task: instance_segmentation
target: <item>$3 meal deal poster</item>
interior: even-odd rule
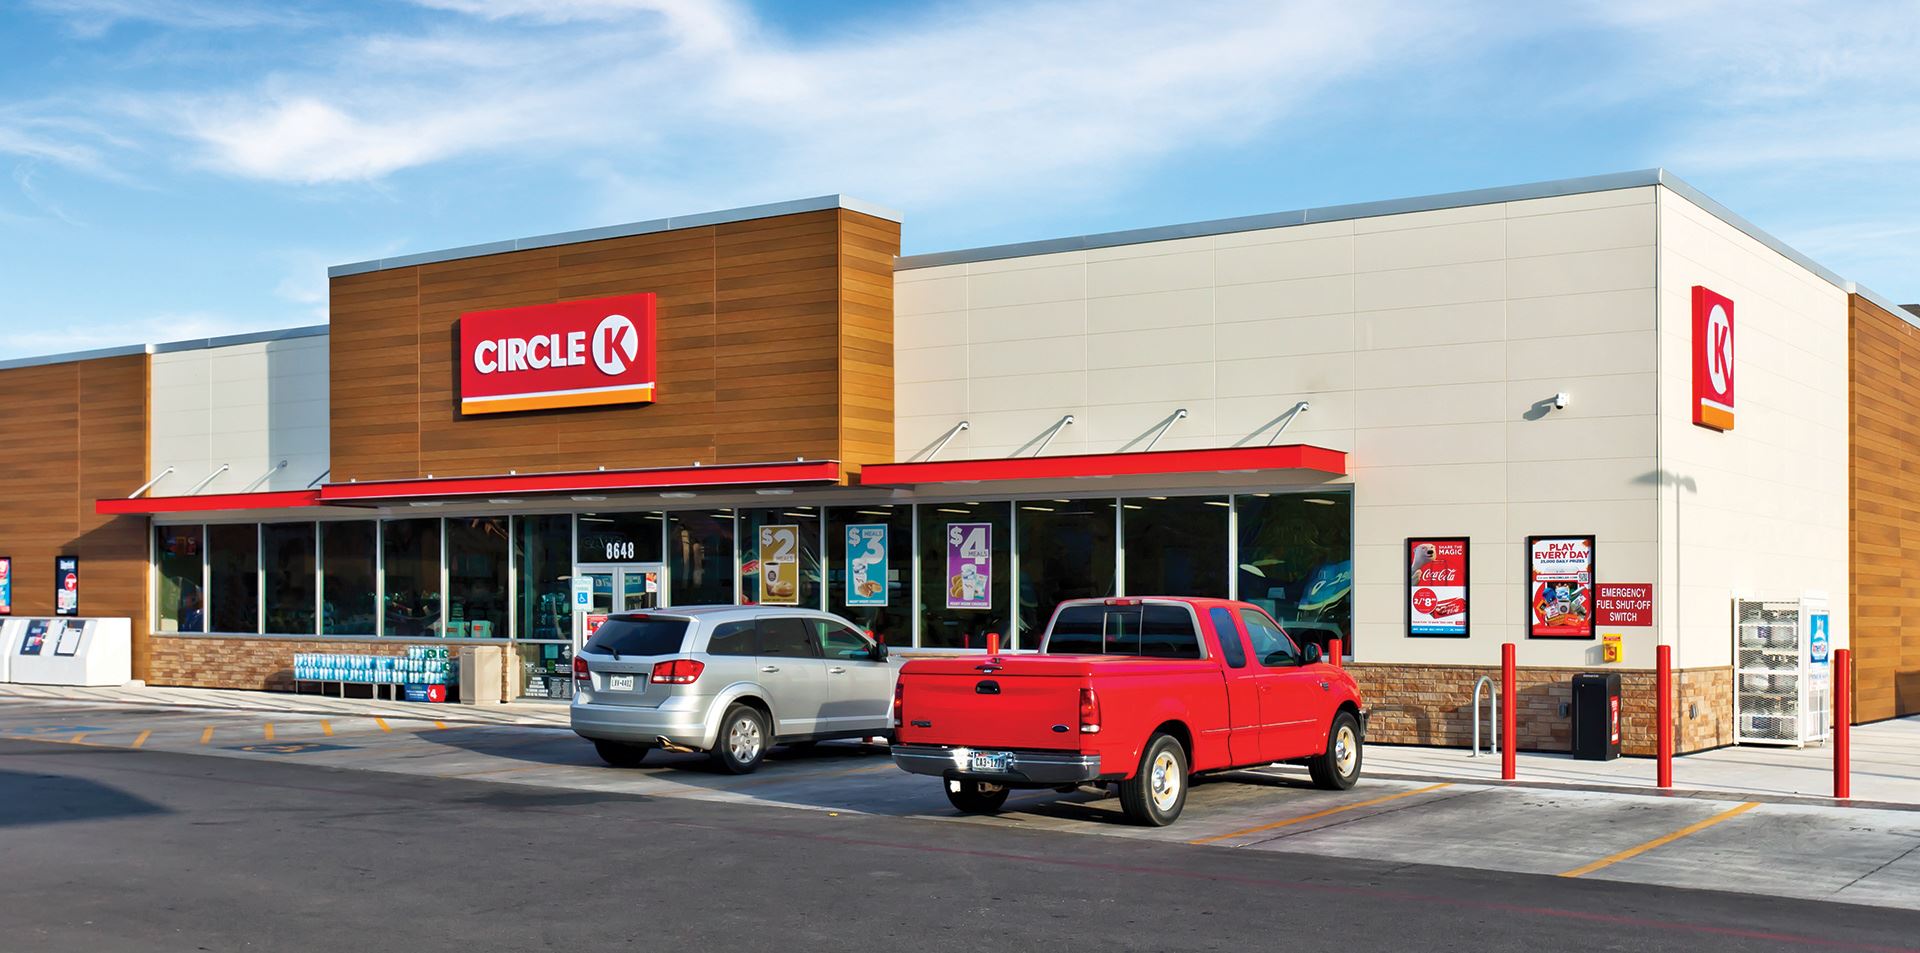
[[[949,523],[947,527],[947,609],[991,609],[992,549],[992,523]]]
[[[1594,639],[1595,536],[1528,536],[1528,594],[1529,638]]]
[[[1469,541],[1465,538],[1408,538],[1407,543],[1408,574],[1407,581],[1407,630],[1410,637],[1468,637],[1468,563]]]

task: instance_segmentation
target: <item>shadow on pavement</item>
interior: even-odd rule
[[[41,772],[21,772],[0,770],[0,828],[30,826],[68,822],[113,819],[171,813],[167,809],[151,802],[90,780]],[[49,752],[35,752],[35,757],[43,757]]]

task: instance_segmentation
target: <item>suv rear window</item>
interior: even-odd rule
[[[1197,659],[1202,657],[1199,638],[1191,614],[1184,606],[1159,604],[1128,605],[1081,604],[1066,607],[1057,614],[1045,649],[1047,654],[1109,655],[1180,659]]]
[[[684,618],[649,617],[634,619],[624,619],[615,617],[603,622],[584,648],[587,653],[644,656],[654,656],[680,653],[690,622]]]

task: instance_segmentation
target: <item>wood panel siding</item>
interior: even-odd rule
[[[96,516],[94,500],[127,495],[147,480],[149,364],[147,355],[137,355],[0,370],[0,399],[11,411],[0,417],[0,443],[16,449],[9,470],[9,490],[0,496],[0,554],[13,558],[13,611],[16,616],[54,614],[54,560],[60,554],[80,557],[80,610],[86,616],[122,616],[132,618],[135,678],[144,678],[149,664],[146,582],[148,520],[143,516]]]
[[[1850,297],[1850,507],[1851,643],[1854,655],[1855,720],[1864,722],[1920,713],[1920,583],[1914,576],[1920,564],[1920,329],[1855,294]]]
[[[332,481],[446,476],[762,462],[802,457],[860,463],[892,460],[891,269],[899,238],[896,223],[834,209],[416,265],[332,280]],[[458,319],[465,312],[644,292],[657,294],[657,401],[649,404],[463,417],[458,410]]]

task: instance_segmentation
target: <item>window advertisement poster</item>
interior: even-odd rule
[[[852,524],[847,526],[845,562],[847,568],[845,601],[848,606],[886,606],[888,601],[889,541],[887,524]]]
[[[0,615],[11,615],[11,592],[12,588],[11,557],[0,556]]]
[[[784,524],[761,526],[758,538],[758,567],[759,603],[765,605],[797,605],[799,601],[799,571],[800,529],[799,525]]]
[[[51,622],[46,619],[35,619],[28,622],[26,633],[21,643],[19,654],[23,656],[41,656]]]
[[[1532,638],[1594,639],[1594,610],[1595,536],[1528,536],[1528,635]]]
[[[1407,631],[1409,636],[1468,638],[1468,563],[1469,541],[1466,537],[1451,538],[1409,538],[1406,542],[1409,563],[1407,597]]]
[[[79,589],[78,556],[57,556],[56,560],[55,581],[56,586],[55,601],[55,614],[61,616],[77,616],[79,612]]]
[[[991,608],[990,582],[992,577],[992,523],[949,523],[947,527],[947,608],[963,610],[987,610]]]

